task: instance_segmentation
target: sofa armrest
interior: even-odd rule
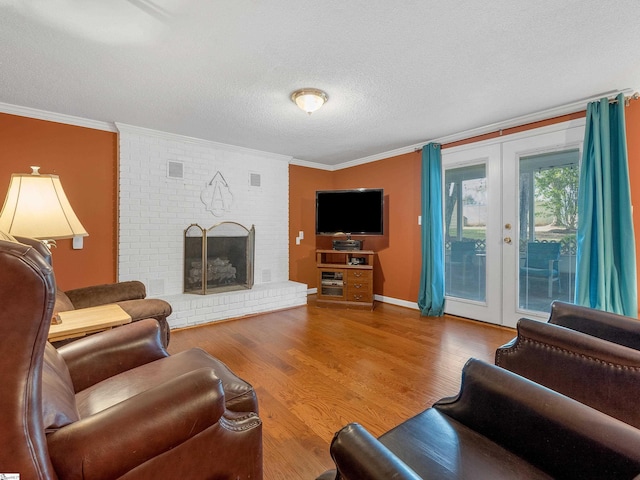
[[[500,445],[555,478],[632,478],[640,472],[640,430],[574,400],[498,367],[472,359],[464,366],[460,393],[455,397],[441,400],[434,405],[435,409]]]
[[[389,479],[400,480],[418,480],[422,479],[416,473],[378,440],[357,423],[347,425],[335,434],[330,449],[331,455],[337,467],[340,479],[349,480],[365,479],[370,480],[385,480]]]
[[[58,430],[47,437],[48,448],[54,468],[61,478],[108,479],[118,478],[138,465],[175,447],[220,421],[225,411],[222,384],[211,369],[202,368],[180,376],[162,385],[135,396],[90,417],[82,419]]]
[[[563,394],[634,426],[640,428],[640,412],[637,407],[637,400],[640,396],[640,352],[632,349],[556,325],[542,323],[527,319],[521,319],[518,323],[518,334],[514,340],[496,350],[495,363],[499,366]]]
[[[170,356],[163,345],[160,326],[155,319],[146,319],[82,338],[58,348],[58,351],[65,360],[72,379],[75,391],[78,392],[117,374],[168,356]]]
[[[138,281],[128,281],[116,283],[92,286],[64,291],[76,309],[86,308],[129,300],[142,299],[146,298],[146,289],[143,283]]]
[[[498,365],[508,357],[520,356],[525,355],[521,352],[525,347],[525,343],[538,343],[544,346],[548,354],[552,354],[551,350],[558,350],[593,357],[605,362],[635,364],[640,360],[640,351],[630,348],[559,325],[541,322],[521,317],[517,325],[517,336],[509,342],[496,350],[496,365]],[[551,370],[556,366],[550,365]]]
[[[634,349],[640,350],[640,323],[637,319],[599,310],[563,302],[555,301],[552,305],[550,317],[548,323],[561,326]]]

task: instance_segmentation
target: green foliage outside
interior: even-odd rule
[[[535,173],[535,188],[537,200],[547,214],[553,217],[553,224],[557,226],[573,229],[577,228],[577,203],[579,176],[578,166],[572,166],[551,168],[539,171]]]

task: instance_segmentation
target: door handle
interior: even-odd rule
[[[504,241],[507,244],[511,244],[512,242],[512,241],[511,237],[506,237],[505,236]]]

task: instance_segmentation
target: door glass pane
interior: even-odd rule
[[[486,298],[486,251],[487,195],[486,168],[484,164],[445,170],[445,295],[484,302]]]
[[[544,312],[549,312],[551,303],[555,299],[572,302],[575,282],[577,206],[579,164],[579,149],[573,149],[525,157],[520,158],[519,172],[519,307],[523,309]]]

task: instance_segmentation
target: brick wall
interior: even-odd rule
[[[235,221],[249,228],[255,224],[255,285],[273,284],[281,288],[288,280],[288,166],[290,157],[271,154],[119,124],[119,243],[118,276],[120,281],[136,279],[146,284],[149,296],[163,297],[171,295],[176,305],[183,290],[183,231],[193,222],[207,229],[221,221]],[[225,208],[217,209],[218,217],[208,211],[200,197],[210,198],[211,190],[202,192],[217,173],[217,181],[224,180],[228,186],[224,191]],[[168,173],[170,161],[173,167],[182,167],[183,178],[171,178]],[[269,292],[271,310],[280,306]],[[245,312],[240,308],[233,311],[241,315]],[[225,303],[223,299],[216,299],[215,304]],[[184,311],[175,316],[185,318]],[[180,323],[192,324],[188,318]],[[249,313],[255,312],[257,308],[253,305]]]

